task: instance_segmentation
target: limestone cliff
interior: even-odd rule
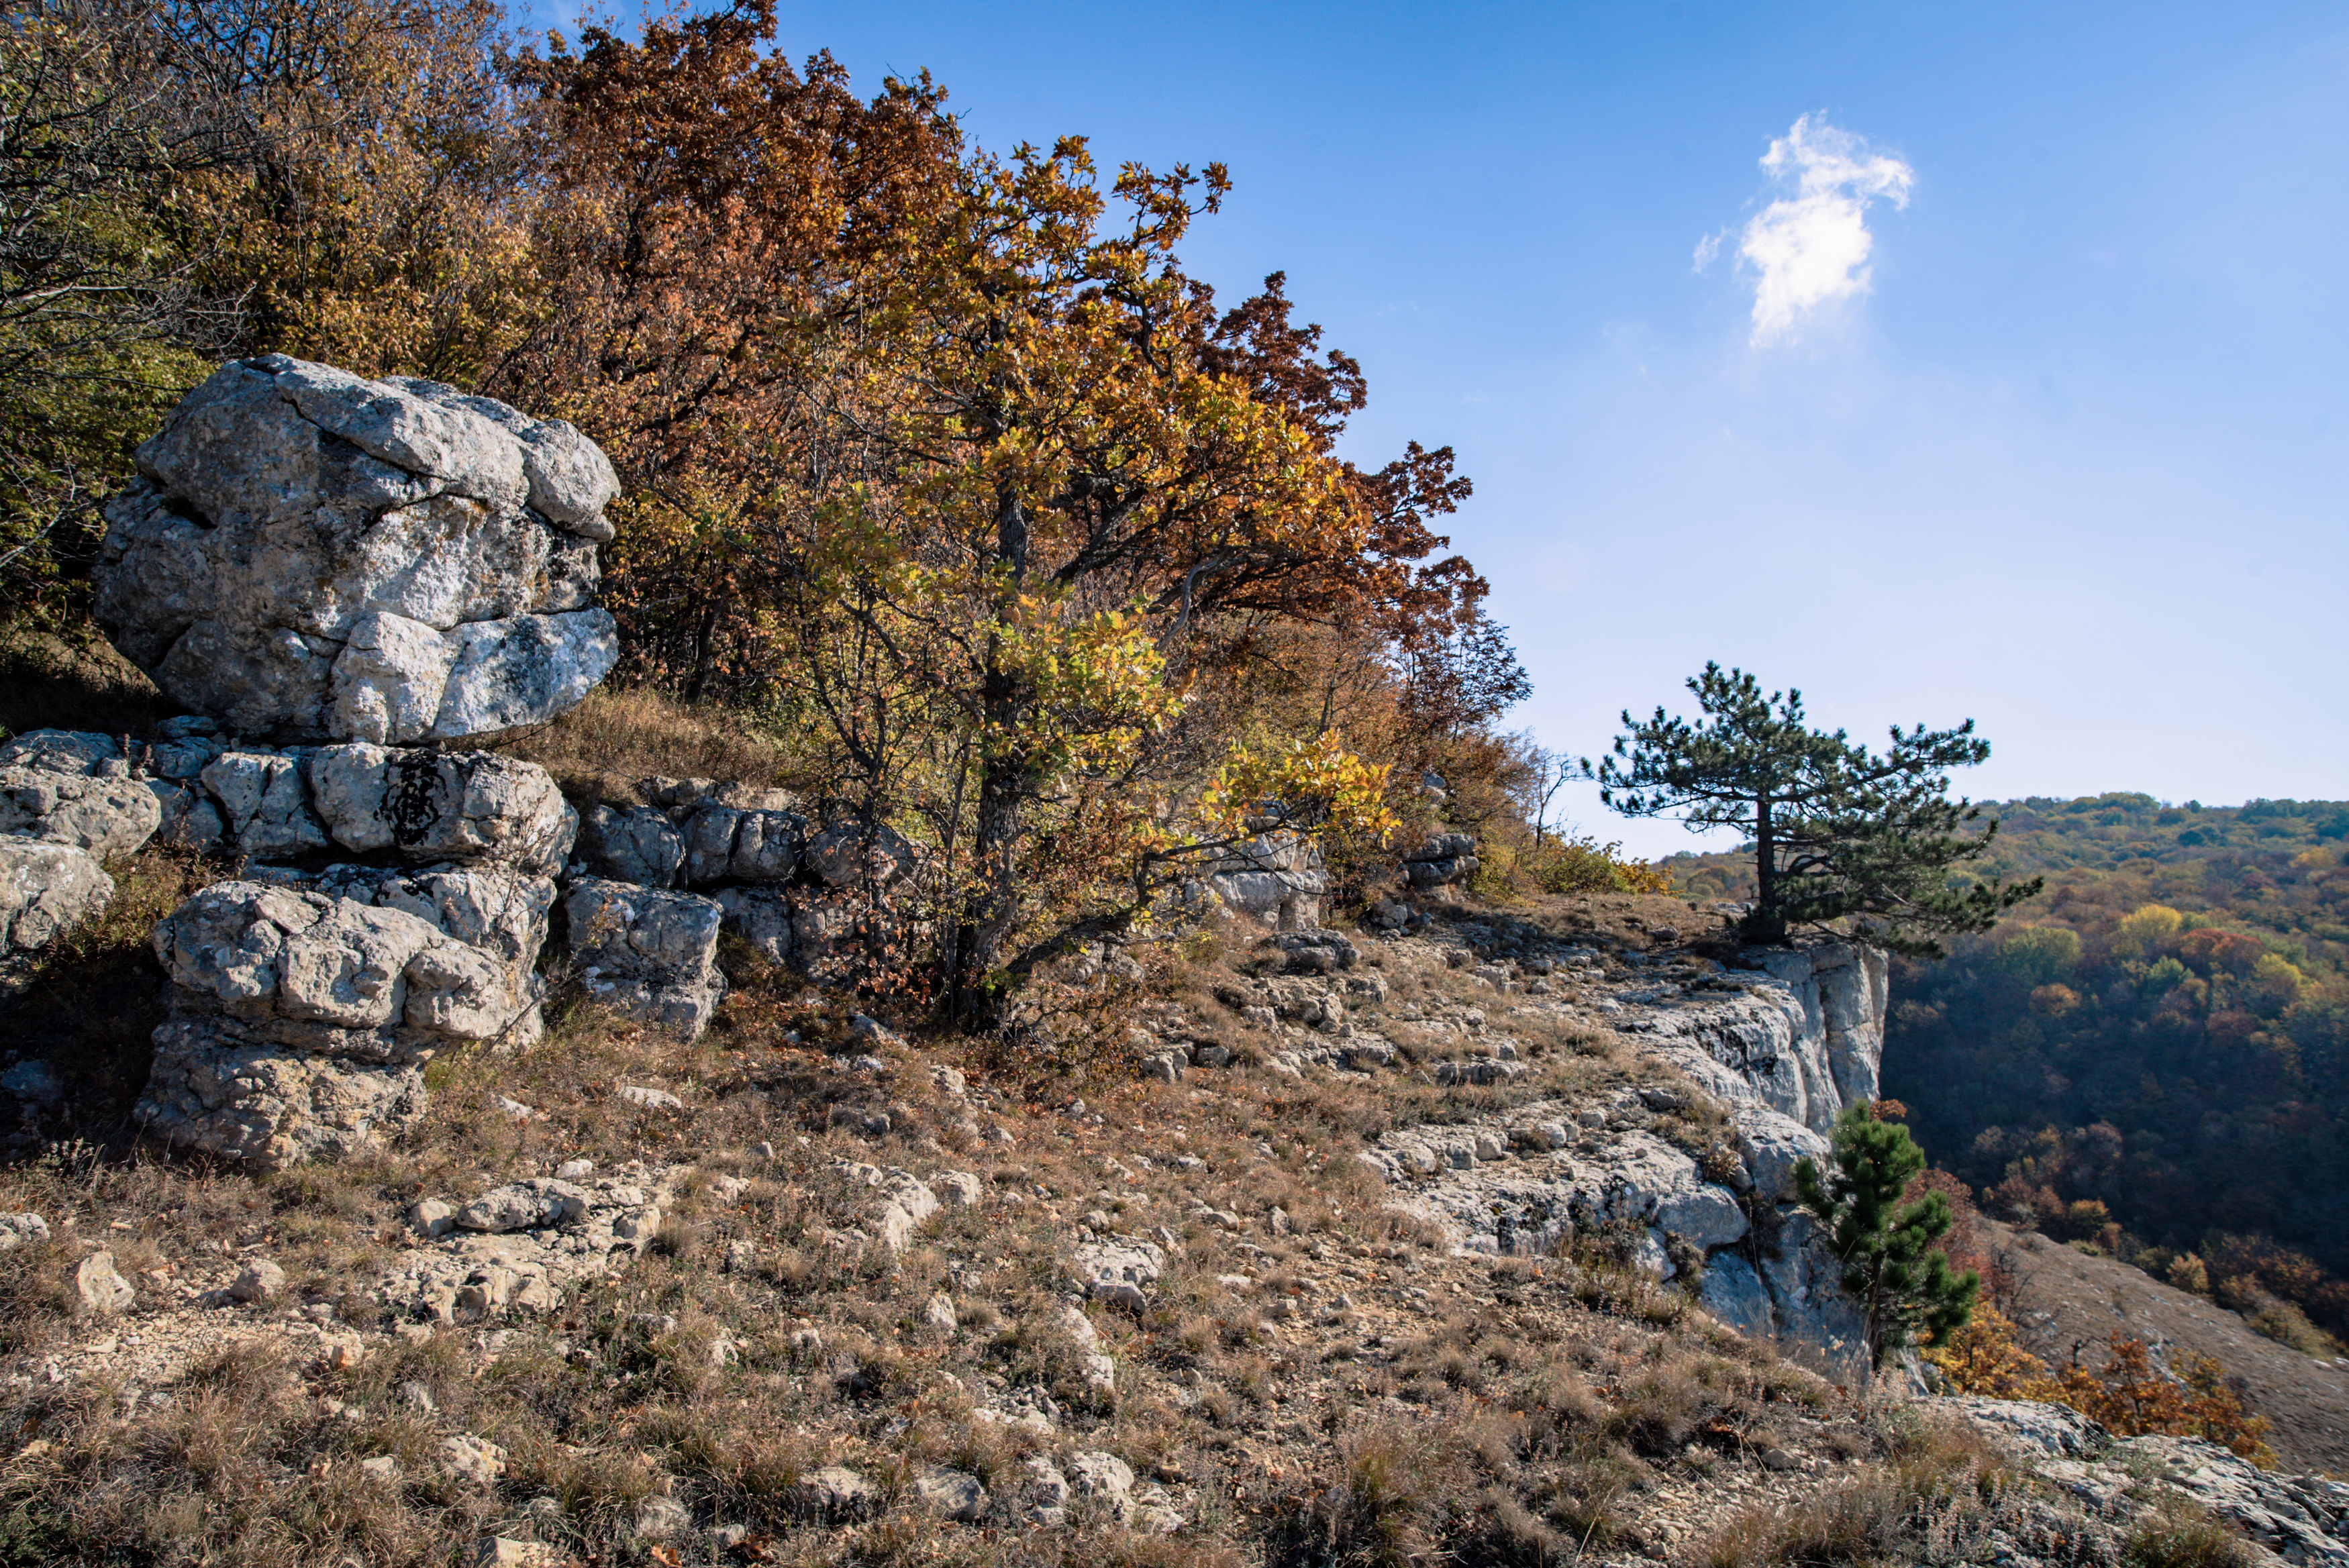
[[[1685,1268],[1702,1269],[1701,1299],[1714,1315],[1816,1364],[1849,1371],[1863,1344],[1859,1315],[1835,1285],[1839,1267],[1820,1243],[1818,1226],[1791,1204],[1791,1171],[1797,1159],[1827,1151],[1826,1130],[1844,1106],[1877,1096],[1887,995],[1885,954],[1853,943],[1820,942],[1785,949],[1745,949],[1729,967],[1702,961],[1615,964],[1572,949],[1523,1007],[1597,1016],[1654,1062],[1691,1079],[1729,1115],[1737,1146],[1701,1160],[1654,1130],[1688,1108],[1688,1095],[1663,1078],[1578,1099],[1544,1099],[1470,1122],[1392,1134],[1363,1157],[1419,1212],[1443,1223],[1464,1251],[1540,1254],[1576,1233],[1610,1227],[1651,1270],[1671,1277]],[[1512,1068],[1505,1041],[1485,1031],[1496,1075]],[[1375,1050],[1359,1030],[1334,1053],[1350,1057]]]

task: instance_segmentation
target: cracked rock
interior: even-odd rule
[[[72,845],[0,837],[0,993],[15,991],[28,982],[35,958],[54,938],[99,913],[112,899],[116,886],[91,852]]]
[[[792,1499],[799,1512],[827,1523],[847,1522],[877,1511],[885,1500],[880,1488],[856,1472],[844,1467],[828,1466],[805,1473],[792,1490]]]
[[[98,1252],[84,1259],[75,1269],[74,1281],[78,1299],[85,1311],[100,1315],[112,1315],[128,1309],[135,1302],[135,1292],[119,1273],[110,1252]]]
[[[564,1180],[536,1178],[498,1187],[472,1201],[454,1217],[455,1225],[476,1233],[505,1233],[558,1227],[581,1218],[592,1202],[586,1191]]]
[[[714,961],[723,912],[717,901],[689,893],[649,889],[593,877],[574,880],[564,897],[570,950],[580,965],[580,980],[591,996],[626,1016],[697,1037],[709,1022],[725,988]]]
[[[108,530],[94,571],[97,618],[117,645],[174,699],[250,736],[397,743],[449,738],[546,720],[578,702],[616,660],[616,629],[607,612],[591,607],[595,544],[612,534],[602,510],[617,492],[609,461],[576,429],[415,378],[368,380],[332,367],[274,355],[230,362],[191,393],[137,453],[138,478],[107,504]]]
[[[1165,1266],[1164,1253],[1153,1243],[1126,1240],[1113,1240],[1084,1243],[1073,1250],[1071,1266],[1094,1298],[1138,1310],[1147,1305],[1146,1288],[1154,1284]]]
[[[975,1475],[944,1467],[933,1466],[925,1469],[914,1480],[914,1491],[925,1510],[945,1519],[964,1522],[975,1522],[984,1515],[988,1501],[987,1491]]]
[[[37,841],[68,845],[104,859],[129,853],[146,842],[162,824],[162,807],[145,782],[127,777],[99,778],[10,766],[0,768],[0,834],[21,835]]]
[[[657,890],[675,887],[685,858],[685,838],[665,814],[648,806],[626,810],[598,804],[583,817],[577,840],[577,854],[595,875]]]

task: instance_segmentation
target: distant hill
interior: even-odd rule
[[[2349,1291],[2271,1248],[2223,1240],[2263,1236],[2311,1256],[2333,1276],[2349,1269],[2349,801],[2257,800],[2238,808],[2168,805],[2139,793],[2113,793],[2067,801],[2038,797],[1985,807],[2002,824],[1985,870],[2047,878],[2047,892],[1992,934],[1958,942],[1944,963],[1896,962],[1884,1082],[1935,1161],[1983,1189],[1986,1207],[2167,1268],[2170,1253],[2196,1252],[2218,1267],[2257,1268],[2261,1284],[2337,1327],[2349,1326]],[[1751,872],[1739,856],[1678,855],[1661,864],[1692,898],[1735,898],[1751,892]]]

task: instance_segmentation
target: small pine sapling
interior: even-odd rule
[[[1843,1264],[1842,1287],[1863,1307],[1871,1365],[1880,1365],[1888,1353],[1919,1340],[1940,1344],[1968,1322],[1980,1295],[1981,1280],[1976,1271],[1953,1272],[1945,1253],[1934,1246],[1955,1223],[1947,1195],[1930,1190],[1914,1202],[1902,1202],[1904,1189],[1925,1168],[1925,1157],[1903,1124],[1873,1119],[1869,1105],[1847,1107],[1836,1122],[1827,1171],[1808,1157],[1797,1162],[1794,1174],[1799,1202],[1828,1229],[1830,1246]]]

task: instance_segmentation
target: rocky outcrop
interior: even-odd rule
[[[676,886],[686,854],[684,836],[664,813],[649,807],[626,810],[598,804],[583,815],[576,847],[581,864],[595,875],[655,889],[665,889]]]
[[[1837,1109],[1878,1099],[1889,992],[1889,959],[1883,950],[1845,941],[1816,941],[1792,947],[1748,949],[1747,959],[1784,985],[1804,1013],[1800,1035],[1808,1070],[1834,1088]]]
[[[412,378],[375,381],[276,355],[228,364],[187,397],[137,455],[139,478],[113,500],[96,578],[98,618],[126,654],[193,713],[164,722],[148,738],[40,730],[0,748],[0,981],[24,971],[26,954],[103,905],[113,888],[97,862],[150,840],[245,861],[246,876],[202,890],[158,926],[153,943],[170,977],[169,1006],[139,1115],[157,1137],[225,1156],[273,1163],[363,1146],[422,1109],[421,1064],[450,1047],[513,1046],[542,1033],[537,959],[579,823],[545,769],[491,752],[444,750],[438,742],[548,719],[583,698],[616,656],[611,617],[591,603],[616,478],[600,450],[571,427]]]
[[[1425,889],[1464,881],[1480,868],[1481,862],[1475,854],[1477,841],[1467,833],[1435,834],[1416,851],[1404,856],[1402,867],[1407,884],[1415,889]]]
[[[455,941],[488,956],[498,966],[489,1006],[512,1020],[496,1037],[501,1044],[516,1045],[536,1040],[543,1030],[538,1013],[545,985],[534,967],[548,935],[549,914],[557,896],[556,885],[547,878],[501,866],[444,866],[416,871],[340,865],[328,868],[309,884],[325,896],[413,915]]]
[[[1751,968],[1731,970],[1707,990],[1653,988],[1628,998],[1642,1004],[1639,1015],[1621,1017],[1616,1026],[1733,1106],[1759,1106],[1823,1135],[1844,1105],[1875,1099],[1878,1091],[1889,968],[1881,951],[1842,941],[1822,941],[1792,948],[1745,948],[1739,961]]]
[[[1320,925],[1321,901],[1329,887],[1319,841],[1284,829],[1263,832],[1226,848],[1203,868],[1199,892],[1282,932],[1316,929]]]
[[[0,748],[0,834],[69,845],[103,859],[135,852],[162,826],[163,810],[159,795],[143,780],[144,769],[124,756],[121,743],[109,736],[42,729],[12,739]]]
[[[596,543],[612,536],[603,513],[618,487],[604,454],[574,428],[416,378],[366,379],[331,367],[273,355],[227,364],[191,394],[137,453],[138,478],[107,505],[108,529],[95,572],[97,617],[119,647],[175,701],[226,722],[236,735],[294,740],[351,739],[384,744],[450,739],[545,720],[576,704],[610,670],[618,652],[612,617],[594,604]]]
[[[45,731],[16,743],[27,760],[87,769],[92,780],[123,779],[160,820],[164,840],[185,848],[241,854],[252,866],[252,880],[218,883],[197,893],[156,929],[155,944],[171,979],[171,1019],[155,1034],[156,1054],[139,1115],[156,1137],[227,1157],[276,1163],[359,1148],[422,1112],[421,1062],[451,1045],[521,1043],[539,1037],[542,984],[534,970],[556,889],[547,874],[564,864],[577,820],[543,769],[494,754],[347,744],[274,751],[230,748],[212,720],[191,717],[169,725],[159,741],[124,748],[109,737]]]
[[[2149,1501],[2156,1489],[2179,1493],[2265,1550],[2259,1560],[2349,1566],[2349,1485],[2325,1476],[2266,1470],[2217,1444],[2195,1438],[2146,1436],[2116,1440],[2102,1425],[2063,1406],[2026,1401],[1951,1397],[1932,1401],[1932,1406],[1962,1418],[2020,1453],[2046,1482],[2096,1510],[2126,1514],[2132,1500]]]
[[[406,862],[457,861],[502,865],[548,876],[563,868],[576,832],[577,818],[544,769],[493,753],[389,749],[362,743],[316,748],[305,757],[311,802],[336,847],[357,853],[387,852]]]
[[[126,775],[97,777],[21,767],[0,767],[0,833],[74,846],[103,859],[131,852],[145,843],[161,823],[161,810],[156,797],[143,783]]]
[[[717,901],[686,892],[658,890],[592,877],[573,879],[564,897],[569,947],[587,994],[624,1016],[694,1035],[705,1027],[725,989],[714,960],[723,912]]]
[[[253,881],[214,883],[191,898],[156,929],[153,945],[175,988],[172,1001],[186,1017],[217,1019],[222,1028],[251,1043],[267,1043],[385,1063],[418,1059],[448,1042],[497,1040],[520,1020],[511,977],[485,951],[450,937],[430,922],[408,912]]]
[[[1391,1134],[1361,1158],[1393,1181],[1416,1174],[1443,1174],[1413,1205],[1438,1216],[1474,1250],[1542,1255],[1573,1238],[1614,1224],[1638,1227],[1641,1257],[1667,1278],[1678,1270],[1667,1255],[1670,1237],[1705,1250],[1731,1245],[1747,1235],[1750,1222],[1735,1192],[1708,1179],[1682,1151],[1618,1116],[1593,1128],[1562,1113],[1551,1101],[1504,1117]]]
[[[356,743],[283,751],[222,750],[187,781],[149,780],[161,804],[166,841],[207,852],[234,852],[261,863],[298,862],[332,855],[377,855],[411,864],[450,862],[501,864],[543,876],[562,869],[576,832],[578,818],[543,769],[494,753],[393,748]]]
[[[1718,1317],[1843,1376],[1865,1356],[1862,1317],[1839,1289],[1840,1269],[1812,1219],[1791,1206],[1795,1162],[1827,1152],[1826,1130],[1845,1104],[1876,1096],[1885,1000],[1883,954],[1851,944],[1830,941],[1791,949],[1747,950],[1738,969],[1692,960],[1661,971],[1643,956],[1609,994],[1580,994],[1625,1037],[1694,1082],[1731,1117],[1732,1138],[1706,1150],[1667,1130],[1691,1097],[1668,1084],[1619,1090],[1598,1101],[1538,1100],[1496,1116],[1392,1132],[1361,1155],[1411,1210],[1437,1222],[1462,1249],[1541,1255],[1573,1239],[1597,1236],[1664,1278],[1694,1269],[1700,1299]],[[1386,1067],[1396,1052],[1337,1009],[1339,985],[1285,975],[1257,982],[1268,1019],[1306,1021],[1308,997],[1284,997],[1281,987],[1313,993],[1323,1016],[1307,1026],[1339,1037],[1328,1047],[1284,1053],[1275,1068],[1292,1071],[1309,1057],[1356,1071]],[[1523,1074],[1513,1043],[1490,1030],[1479,1009],[1442,1019],[1413,1010],[1402,1014],[1421,1034],[1457,1026],[1477,1054],[1423,1068],[1438,1084],[1497,1082]],[[1528,961],[1533,1006],[1557,1006],[1552,975],[1580,985],[1609,972],[1585,949]],[[1504,995],[1523,990],[1516,964],[1482,965],[1472,972]]]
[[[811,817],[789,791],[697,779],[649,779],[639,787],[650,804],[637,807],[595,806],[583,821],[571,875],[574,886],[590,880],[657,893],[688,888],[707,896],[675,906],[682,910],[714,903],[723,929],[740,937],[772,961],[822,979],[854,954],[863,934],[893,925],[889,892],[915,868],[914,846],[889,826],[841,815],[827,822]],[[697,1029],[708,1007],[685,998],[718,993],[691,965],[654,975],[636,957],[598,945],[595,962],[601,974],[590,988],[631,1013]],[[671,907],[651,899],[641,903],[648,913]]]
[[[273,872],[271,880],[221,882],[198,892],[156,929],[155,945],[171,981],[171,1018],[156,1032],[154,1062],[138,1115],[156,1137],[223,1156],[274,1164],[358,1148],[421,1114],[425,1102],[420,1068],[437,1051],[465,1045],[516,1046],[540,1037],[543,983],[534,969],[556,891],[551,880],[512,866],[492,863],[409,869],[340,864],[316,873]]]
[[[148,1131],[164,1141],[261,1165],[285,1165],[320,1156],[346,1156],[372,1147],[385,1135],[413,1124],[428,1103],[419,1064],[390,1067],[266,1046],[228,1044],[193,1020],[173,1020],[157,1030],[155,1063],[135,1114]]]

